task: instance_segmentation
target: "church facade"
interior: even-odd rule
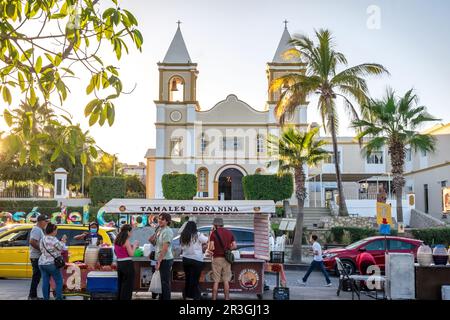
[[[156,148],[147,150],[147,197],[152,198],[163,198],[161,180],[162,174],[174,172],[195,174],[198,178],[198,197],[208,199],[239,200],[244,198],[241,181],[243,176],[258,173],[275,172],[273,168],[265,168],[269,158],[267,151],[267,139],[269,134],[278,135],[280,128],[273,111],[280,93],[268,93],[268,98],[263,111],[257,110],[232,93],[208,110],[200,109],[196,96],[198,71],[196,63],[192,62],[182,35],[179,26],[162,62],[158,63],[159,73],[159,98],[155,101],[156,109]],[[268,87],[272,80],[287,73],[303,72],[304,66],[298,59],[283,60],[282,53],[290,48],[289,41],[291,37],[286,27],[285,28],[272,62],[267,63],[267,79]],[[306,104],[300,106],[288,122],[300,128],[308,128]]]

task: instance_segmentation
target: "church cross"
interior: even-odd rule
[[[288,20],[287,22],[286,18],[283,22],[285,25],[286,30],[287,28]]]

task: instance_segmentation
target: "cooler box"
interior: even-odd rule
[[[117,272],[113,271],[92,271],[87,274],[87,284],[86,288],[88,292],[93,293],[117,293],[118,289],[118,279]]]
[[[445,285],[441,287],[442,295],[442,300],[450,300],[450,285]]]

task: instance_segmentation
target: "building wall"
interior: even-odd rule
[[[406,175],[407,183],[412,184],[414,192],[416,196],[416,208],[425,213],[425,199],[424,184],[428,185],[428,199],[429,208],[428,213],[436,218],[440,218],[442,215],[442,187],[441,182],[446,181],[448,187],[450,184],[450,163],[445,164],[447,165],[438,166],[434,168],[430,168],[414,172],[411,174]]]

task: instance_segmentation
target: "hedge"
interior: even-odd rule
[[[378,234],[378,231],[375,229],[362,228],[352,227],[334,227],[330,229],[331,237],[331,242],[342,244],[350,244],[368,237],[374,236]],[[395,235],[397,234],[396,230],[392,230],[390,235]]]
[[[0,200],[0,211],[8,211],[4,209],[15,209],[13,208],[21,209],[25,207],[55,207],[59,206],[56,200]]]
[[[272,200],[276,202],[290,198],[293,192],[293,178],[291,174],[277,175],[278,174],[268,175],[257,174],[253,175],[247,175],[242,178],[243,189],[246,200]]]
[[[163,194],[165,199],[176,200],[192,200],[197,192],[197,179],[196,175],[192,174],[184,174],[172,173],[170,174],[164,174],[162,177],[162,184]]]
[[[436,228],[418,229],[412,230],[413,237],[417,239],[424,241],[425,244],[430,245],[442,244],[446,246],[446,247],[450,246],[450,227],[442,227],[440,228]]]
[[[114,198],[125,198],[126,192],[126,182],[124,177],[120,177],[97,176],[92,178],[90,185],[90,196],[92,204],[95,206],[99,204],[104,204]]]

